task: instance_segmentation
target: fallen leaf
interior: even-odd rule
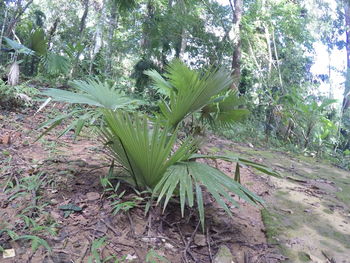
[[[7,145],[9,145],[11,142],[11,138],[9,134],[8,134],[2,137],[2,144]]]
[[[138,258],[137,257],[136,255],[132,255],[128,254],[125,259],[131,261]]]
[[[74,204],[66,204],[68,205],[63,205],[59,207],[60,210],[67,211],[72,211],[77,212],[82,211],[82,208]]]
[[[3,258],[10,258],[15,257],[15,249],[5,249],[3,252]]]
[[[194,243],[199,246],[206,246],[207,242],[206,241],[206,236],[202,234],[196,234],[194,238]]]
[[[94,201],[99,199],[100,198],[100,194],[96,192],[90,192],[86,194],[86,197],[88,201]]]

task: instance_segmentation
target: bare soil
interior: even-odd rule
[[[278,252],[277,246],[268,243],[265,235],[266,231],[261,216],[261,207],[253,207],[240,200],[240,208],[231,207],[234,217],[230,218],[207,197],[206,208],[206,230],[202,231],[199,226],[199,221],[195,210],[187,210],[185,218],[181,218],[178,205],[174,201],[164,213],[156,207],[152,207],[148,215],[144,215],[144,201],[138,199],[136,207],[126,212],[120,212],[114,215],[111,194],[103,189],[99,179],[106,176],[110,162],[104,154],[99,142],[89,133],[74,142],[72,132],[58,139],[56,131],[34,143],[40,132],[36,129],[50,113],[46,112],[34,115],[34,109],[26,109],[18,112],[0,111],[0,232],[0,245],[4,250],[14,249],[15,254],[6,259],[0,251],[0,261],[5,263],[14,262],[95,262],[96,256],[103,262],[110,256],[115,256],[110,262],[212,262],[219,248],[224,245],[229,248],[233,256],[231,261],[239,263],[256,262],[280,262],[286,258]],[[242,168],[242,183],[259,195],[267,199],[272,198],[272,188],[267,177],[254,173],[250,169]],[[211,136],[205,149],[209,152],[214,148],[216,152],[236,151],[236,145],[229,141]],[[234,173],[234,165],[223,162],[213,163],[231,177]],[[137,200],[138,195],[126,187],[122,186],[126,191],[122,201]],[[47,242],[51,251],[41,243],[38,249],[32,248],[37,242],[27,236],[35,236]],[[61,208],[65,205],[74,205],[82,210],[68,213]],[[28,182],[39,177],[40,186],[34,189]],[[100,247],[96,245],[98,240],[104,241]],[[11,237],[11,231],[17,235]]]

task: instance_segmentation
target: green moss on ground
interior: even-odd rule
[[[310,262],[311,260],[311,259],[310,255],[304,252],[300,251],[299,253],[298,251],[298,259],[302,262]]]

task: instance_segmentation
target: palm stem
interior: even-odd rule
[[[126,157],[131,171],[130,171],[133,178],[135,182],[136,188],[139,189],[140,189],[139,185],[138,184],[136,174],[135,174],[131,163],[129,157],[127,153],[124,145],[121,139],[119,138],[121,145],[123,149],[124,153]]]

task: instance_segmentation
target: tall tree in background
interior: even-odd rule
[[[350,1],[348,0],[343,0],[344,10],[345,25],[346,43],[345,48],[346,46],[346,57],[347,55],[346,62],[347,62],[346,67],[347,65],[346,74],[346,79],[345,83],[344,94],[342,110],[343,114],[344,114],[347,109],[349,108],[350,104]]]
[[[241,40],[241,23],[243,8],[243,0],[230,0],[230,5],[233,13],[234,35],[235,33],[235,45],[233,54],[232,59],[232,75],[234,80],[233,83],[232,88],[238,88],[240,82],[241,76],[241,60],[242,56],[241,45],[242,45]]]

